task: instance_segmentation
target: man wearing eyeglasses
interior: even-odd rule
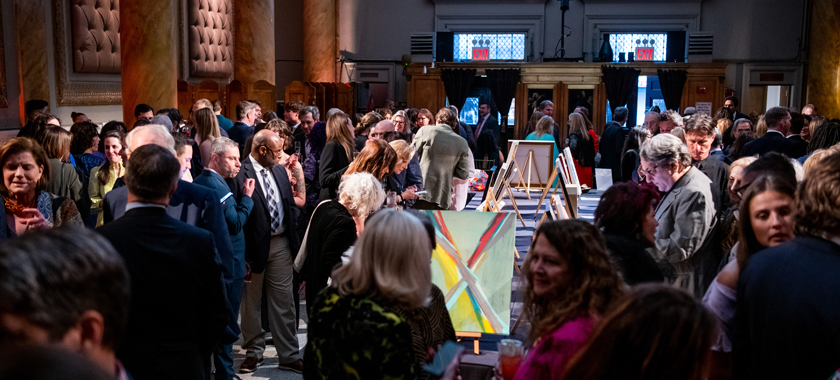
[[[299,345],[296,334],[296,317],[293,296],[293,261],[300,244],[292,211],[294,202],[292,188],[285,169],[278,163],[283,143],[277,134],[269,130],[262,130],[255,134],[249,156],[242,161],[241,169],[234,179],[234,184],[231,188],[237,203],[245,196],[244,185],[248,179],[254,179],[253,208],[244,227],[246,261],[251,265],[251,281],[246,283],[241,305],[241,329],[244,342],[241,347],[246,350],[246,358],[240,367],[240,372],[253,372],[262,364],[265,347],[266,333],[262,328],[260,310],[263,290],[266,296],[269,322],[281,369],[302,373],[303,364],[299,354]]]

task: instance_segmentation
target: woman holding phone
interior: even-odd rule
[[[82,227],[83,222],[74,202],[66,197],[60,197],[44,191],[49,181],[50,175],[49,159],[44,149],[33,140],[28,138],[14,138],[0,146],[0,164],[3,174],[3,180],[0,184],[0,192],[4,205],[4,218],[0,218],[0,224],[4,224],[0,230],[0,241],[4,241],[32,230],[67,225]]]

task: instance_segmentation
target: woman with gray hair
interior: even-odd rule
[[[364,172],[344,175],[338,188],[338,198],[321,202],[315,210],[306,233],[304,244],[306,255],[301,271],[307,282],[306,290],[307,310],[311,314],[311,308],[320,291],[327,286],[327,280],[335,266],[341,263],[342,254],[355,243],[357,235],[363,230],[366,217],[380,207],[384,202],[385,194],[379,181],[371,174]]]
[[[659,224],[655,236],[655,247],[648,250],[663,268],[667,280],[678,287],[688,291],[700,300],[716,275],[721,256],[718,241],[716,211],[711,182],[702,172],[691,166],[691,157],[686,146],[675,136],[668,134],[660,134],[643,143],[640,154],[641,158],[640,172],[664,194],[655,211],[655,217]]]

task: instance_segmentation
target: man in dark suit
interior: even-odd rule
[[[802,114],[795,112],[790,112],[791,117],[789,134],[788,134],[787,138],[795,143],[796,149],[791,153],[791,157],[797,158],[806,155],[808,144],[800,135],[801,132],[807,122]]]
[[[499,123],[497,119],[491,115],[491,108],[487,101],[482,100],[478,111],[479,115],[478,122],[473,132],[473,135],[476,141],[474,142],[477,144],[479,134],[480,135],[486,131],[492,132],[497,142],[501,140]]]
[[[840,185],[840,155],[835,154],[825,157],[806,177],[798,189],[794,223],[797,237],[792,240],[752,255],[742,269],[738,280],[736,308],[732,344],[734,377],[740,379],[820,379],[835,372],[840,364],[840,341],[837,336],[840,322],[840,278],[840,239],[836,222],[840,213],[840,200],[836,195],[836,190]]]
[[[211,155],[209,164],[193,182],[205,186],[215,192],[215,198],[221,205],[228,228],[234,253],[233,280],[228,289],[230,304],[233,315],[231,328],[238,333],[239,329],[237,323],[246,272],[245,247],[243,228],[253,207],[254,203],[252,199],[255,183],[253,179],[249,179],[244,182],[242,191],[243,195],[238,203],[225,180],[235,177],[240,168],[239,151],[237,143],[227,138],[219,137],[212,142],[210,150]],[[235,373],[233,368],[232,343],[221,343],[214,351],[216,373],[214,378],[229,380],[235,378]]]
[[[630,111],[625,107],[618,107],[613,114],[613,121],[606,126],[599,142],[599,150],[601,157],[599,168],[607,168],[612,170],[613,183],[617,183],[621,181],[621,156],[624,143],[630,130],[626,125],[626,122]]]
[[[310,149],[307,146],[307,139],[309,134],[319,120],[320,116],[318,109],[313,106],[304,106],[298,113],[299,119],[299,125],[293,133],[294,142],[299,145],[301,150],[301,154],[304,158],[307,157],[306,152]],[[289,149],[295,150],[294,146]]]
[[[241,326],[244,342],[241,346],[247,351],[245,360],[240,367],[240,372],[253,372],[262,363],[265,346],[265,331],[261,328],[260,310],[263,291],[265,295],[269,322],[281,369],[302,373],[303,363],[300,357],[295,325],[296,319],[293,297],[293,262],[300,245],[292,210],[294,203],[292,188],[284,167],[278,164],[279,155],[282,148],[281,140],[277,134],[267,130],[262,130],[254,135],[251,154],[243,160],[241,169],[233,181],[232,190],[235,200],[240,201],[244,196],[244,184],[249,179],[256,180],[254,206],[244,227],[246,260],[251,264],[252,279],[245,287],[241,309]]]
[[[686,123],[685,127],[685,136],[687,148],[692,159],[692,165],[698,169],[710,179],[712,184],[711,192],[714,197],[716,211],[720,212],[728,207],[729,199],[727,189],[729,176],[728,169],[728,165],[710,155],[710,151],[715,137],[715,127],[711,118],[707,115],[702,113],[693,115]]]
[[[739,111],[740,107],[739,106],[739,99],[734,96],[730,96],[725,99],[724,106],[730,110],[733,114],[733,121],[743,118],[748,120],[750,119],[749,115],[744,114]]]
[[[790,158],[799,158],[804,154],[795,142],[786,138],[791,126],[791,116],[785,108],[781,107],[771,107],[765,114],[765,120],[768,129],[765,135],[745,145],[742,156],[761,155],[770,152],[775,152],[784,154]]]
[[[114,247],[124,259],[131,280],[131,297],[125,337],[116,354],[135,379],[180,378],[202,380],[209,377],[206,365],[211,352],[224,334],[229,312],[221,270],[214,257],[214,238],[209,232],[177,220],[168,215],[166,209],[178,185],[180,165],[170,150],[150,143],[134,150],[129,161],[125,178],[128,191],[127,211],[121,218],[97,229]]]
[[[229,130],[228,134],[231,139],[239,144],[240,154],[241,156],[247,140],[254,134],[254,123],[259,118],[258,107],[256,104],[246,101],[241,101],[236,107],[237,117],[238,119]]]
[[[179,180],[177,189],[170,199],[166,212],[172,217],[186,223],[210,231],[214,237],[217,260],[223,267],[223,272],[226,282],[231,283],[234,277],[233,269],[234,263],[233,250],[221,208],[212,190],[203,186]],[[143,145],[153,144],[167,148],[174,154],[174,140],[169,132],[163,126],[155,125],[148,125],[135,128],[126,137],[126,159],[130,159],[132,151]],[[103,219],[106,224],[123,216],[126,211],[128,196],[128,189],[124,186],[108,192],[102,201]]]

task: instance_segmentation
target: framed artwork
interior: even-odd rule
[[[518,171],[511,176],[511,183],[518,188],[526,187],[530,183],[530,187],[540,189],[546,187],[551,172],[554,168],[554,149],[555,143],[551,141],[527,140],[511,140],[508,148],[510,157],[515,164],[509,164]],[[512,149],[514,142],[518,144],[515,150]]]
[[[513,272],[515,234],[514,215],[510,213],[482,212],[425,211],[434,221],[437,245],[432,256],[432,282],[441,289],[445,296],[447,308],[456,332],[503,334],[509,334],[511,287]]]

